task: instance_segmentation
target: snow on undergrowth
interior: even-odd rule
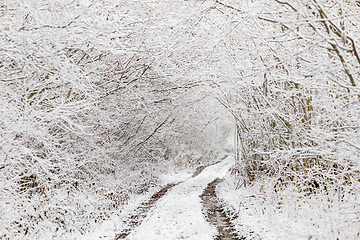
[[[294,185],[282,190],[276,190],[276,186],[277,182],[273,179],[265,179],[254,182],[251,186],[237,186],[236,179],[234,176],[230,176],[218,186],[217,191],[219,196],[224,202],[228,206],[230,214],[236,213],[237,217],[234,221],[236,227],[239,235],[248,236],[252,239],[320,239],[358,239],[360,233],[359,194],[346,194],[339,192],[321,192],[308,194],[304,194]]]

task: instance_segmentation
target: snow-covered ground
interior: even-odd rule
[[[184,182],[174,187],[168,194],[158,201],[155,208],[148,216],[145,220],[134,232],[129,235],[128,239],[135,240],[152,239],[156,240],[161,239],[192,239],[196,240],[200,239],[205,240],[211,240],[216,233],[216,229],[206,221],[202,212],[202,204],[199,195],[201,195],[208,183],[217,178],[224,178],[233,163],[233,157],[229,157],[219,163],[205,168],[204,171],[194,178],[191,178]]]
[[[158,198],[148,211],[145,218],[139,220],[139,224],[131,228],[130,234],[126,235],[127,240],[163,240],[182,239],[207,240],[214,239],[217,234],[216,227],[209,222],[204,213],[204,205],[200,197],[208,185],[216,179],[226,179],[216,187],[216,195],[222,202],[223,208],[227,209],[229,213],[236,216],[233,220],[232,224],[238,235],[247,239],[281,240],[335,239],[339,236],[345,237],[337,239],[353,239],[357,232],[353,225],[342,233],[338,227],[345,224],[335,221],[341,221],[341,218],[337,219],[333,216],[335,212],[318,206],[319,199],[307,199],[310,201],[297,201],[296,192],[289,189],[281,195],[281,202],[269,193],[271,189],[271,183],[256,183],[252,186],[236,188],[236,181],[229,171],[234,163],[234,157],[227,157],[219,163],[207,167],[199,174],[195,176],[185,172],[169,176],[163,176],[164,183],[178,183],[167,191],[165,195]],[[83,239],[89,240],[102,239],[114,239],[125,229],[130,227],[126,225],[126,220],[145,202],[161,188],[157,188],[144,195],[130,201],[118,215],[114,216],[94,231],[84,236]]]
[[[339,202],[333,207],[326,204],[331,197],[335,201],[336,196],[311,195],[306,197],[302,196],[296,188],[289,187],[281,192],[275,192],[271,180],[254,182],[251,186],[236,188],[236,180],[234,176],[230,176],[217,186],[217,195],[224,203],[229,210],[237,215],[233,222],[238,234],[249,239],[278,240],[311,240],[347,239],[351,240],[356,239],[360,239],[359,233],[359,221],[357,217],[357,212],[354,206],[351,211],[343,209],[350,209],[345,201]],[[347,201],[355,205],[358,200],[355,199]]]
[[[217,186],[217,194],[222,201],[223,201],[229,210],[236,213],[237,217],[234,221],[235,228],[240,236],[248,237],[248,239],[280,240],[304,240],[311,239],[312,235],[310,234],[309,229],[304,229],[304,224],[294,221],[289,221],[289,219],[279,214],[271,208],[271,204],[267,204],[260,191],[255,191],[259,189],[256,186],[236,189],[234,182],[234,179],[228,178]]]
[[[217,178],[225,178],[234,162],[233,157],[228,157],[220,162],[204,169],[200,174],[193,178],[185,174],[176,177],[183,178],[186,176],[189,177],[181,183],[174,187],[164,196],[157,201],[154,207],[148,214],[140,226],[134,229],[127,239],[135,240],[137,239],[141,240],[145,239],[149,240],[154,239],[158,240],[163,239],[169,240],[174,239],[189,239],[200,240],[212,239],[216,233],[216,228],[206,221],[202,212],[202,205],[200,196],[208,184]],[[119,216],[114,216],[111,220],[106,222],[99,228],[95,231],[84,236],[84,239],[114,239],[116,234],[120,232],[127,214],[140,205],[141,198],[129,204]],[[170,178],[167,180],[175,180]]]

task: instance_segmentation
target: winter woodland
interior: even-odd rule
[[[160,185],[159,175],[194,170],[197,166],[215,163],[224,151],[235,156],[236,163],[222,186],[227,191],[219,191],[225,202],[241,211],[241,204],[247,202],[241,197],[245,190],[258,200],[252,201],[254,214],[281,225],[280,219],[297,222],[312,232],[313,239],[358,239],[360,231],[360,1],[351,0],[84,0],[0,0],[0,239],[79,239],[122,210],[129,200],[137,197]]]

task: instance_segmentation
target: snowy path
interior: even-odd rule
[[[207,222],[202,211],[203,207],[200,196],[208,185],[216,179],[225,177],[233,163],[233,157],[228,157],[219,163],[205,168],[200,174],[181,183],[169,190],[167,194],[158,200],[153,208],[141,224],[130,233],[126,239],[131,240],[141,240],[145,239],[150,240],[166,240],[177,239],[212,240],[217,233],[216,227]]]

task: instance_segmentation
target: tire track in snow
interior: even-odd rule
[[[147,215],[150,209],[154,206],[155,202],[165,195],[171,188],[181,183],[182,182],[177,182],[179,183],[174,183],[166,185],[166,186],[156,193],[146,202],[142,203],[140,207],[136,210],[136,213],[130,216],[127,220],[125,224],[128,227],[116,235],[115,240],[124,239],[131,233],[131,231],[141,224],[143,220]],[[193,178],[199,175],[207,166],[199,166],[196,170],[192,177]],[[209,166],[216,164],[217,162],[210,165]]]
[[[238,236],[234,227],[232,223],[232,219],[227,215],[224,208],[216,194],[215,189],[218,184],[224,180],[218,178],[208,184],[204,191],[200,196],[202,203],[204,207],[206,218],[209,222],[217,228],[218,233],[214,240],[244,240],[247,238],[240,236]]]
[[[141,206],[137,209],[136,213],[130,216],[127,220],[125,224],[128,227],[116,235],[115,240],[124,239],[131,233],[131,231],[141,224],[141,223],[146,216],[150,209],[154,206],[155,202],[165,195],[171,188],[181,183],[181,182],[177,183],[174,183],[166,185],[166,186],[152,196],[148,201],[141,204]],[[192,177],[193,178],[199,175],[207,166],[199,166],[196,170]]]
[[[225,156],[219,162],[206,166],[202,166],[197,169],[191,178],[185,181],[167,187],[160,191],[157,197],[153,197],[144,207],[145,211],[138,210],[139,214],[135,214],[128,219],[127,229],[116,235],[115,239],[144,240],[142,239],[155,240],[173,240],[177,239],[200,240],[213,240],[217,233],[216,227],[212,226],[210,222],[206,220],[203,212],[203,206],[200,196],[211,182],[218,178],[224,178],[232,164],[233,160]]]
[[[172,183],[167,185],[159,191],[153,195],[152,196],[149,200],[141,204],[138,208],[136,212],[128,218],[125,224],[128,227],[124,229],[119,233],[116,235],[115,240],[124,239],[131,233],[131,231],[141,224],[143,220],[147,215],[149,211],[154,205],[156,201],[162,197],[173,187],[177,185],[182,182],[178,182],[180,183]]]

